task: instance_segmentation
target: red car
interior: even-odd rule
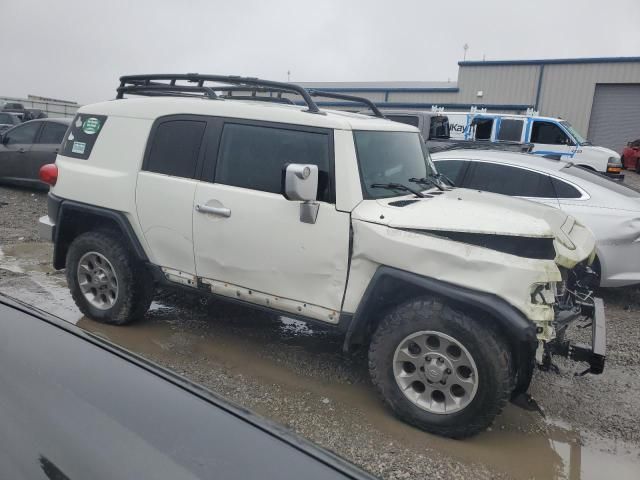
[[[623,164],[623,168],[632,169],[640,173],[640,138],[632,142],[629,142],[622,152],[621,156],[621,160]]]

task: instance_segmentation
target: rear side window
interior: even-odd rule
[[[148,171],[172,176],[190,178],[195,177],[200,148],[206,125],[206,121],[184,120],[170,120],[160,124],[155,130],[147,161],[144,169]]]
[[[431,118],[430,126],[429,139],[440,139],[438,138],[446,139],[450,138],[450,127],[448,117],[444,116],[435,116]]]
[[[63,140],[61,154],[67,156],[80,159],[88,159],[95,143],[101,132],[107,120],[107,116],[101,115],[81,114],[77,114],[68,129],[68,133]]]
[[[474,136],[475,140],[490,140],[493,126],[494,120],[493,118],[474,118],[471,125],[474,130]]]
[[[317,164],[319,171],[318,201],[331,201],[329,134],[272,127],[241,124],[227,123],[223,129],[219,150],[215,181],[222,184],[279,194],[281,190],[283,167],[289,163]]]
[[[523,126],[523,121],[518,119],[502,119],[500,123],[500,127],[497,136],[497,140],[502,141],[512,141],[519,142],[521,138]]]
[[[17,144],[30,144],[34,143],[36,134],[41,125],[41,122],[31,122],[14,128],[6,134],[6,145]]]
[[[513,196],[545,198],[555,198],[555,193],[549,176],[520,168],[504,165],[480,162],[474,162],[465,180],[464,187],[496,193]]]
[[[68,127],[67,125],[53,122],[44,122],[43,130],[37,143],[46,144],[61,144],[63,140]]]
[[[551,179],[557,198],[581,198],[581,194],[576,188],[569,184],[561,180],[554,178]]]

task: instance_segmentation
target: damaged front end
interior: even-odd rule
[[[593,296],[594,288],[599,284],[599,278],[586,262],[582,262],[571,269],[560,268],[563,280],[556,285],[554,308],[555,315],[551,324],[556,337],[548,341],[539,338],[539,345],[537,353],[537,359],[540,366],[543,370],[557,369],[552,361],[553,355],[559,355],[575,361],[588,363],[589,367],[580,374],[590,373],[601,374],[604,369],[606,353],[606,332],[604,306],[602,299]],[[578,328],[591,328],[591,345],[572,342],[566,339],[566,331],[573,322],[578,322]],[[543,333],[540,326],[537,333]]]

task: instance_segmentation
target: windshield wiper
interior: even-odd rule
[[[421,198],[425,198],[425,195],[421,192],[405,185],[397,183],[381,183],[377,184],[371,184],[370,187],[373,188],[380,188],[390,190],[397,190],[409,192]]]
[[[444,180],[447,183],[452,187],[455,187],[455,184],[449,177],[442,173],[439,173],[435,174],[430,174],[432,175],[436,178],[440,180]]]
[[[418,178],[412,177],[407,180],[411,182],[423,185],[432,185],[442,191],[446,189],[441,185],[442,180],[436,175],[431,173],[428,177]]]

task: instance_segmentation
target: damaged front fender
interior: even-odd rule
[[[499,297],[517,309],[527,318],[537,323],[550,324],[554,317],[553,306],[531,303],[531,293],[533,285],[562,281],[560,271],[553,260],[530,259],[440,237],[396,229],[366,221],[352,220],[354,234],[353,249],[349,280],[344,303],[344,311],[355,312],[366,289],[378,267],[384,265]]]

